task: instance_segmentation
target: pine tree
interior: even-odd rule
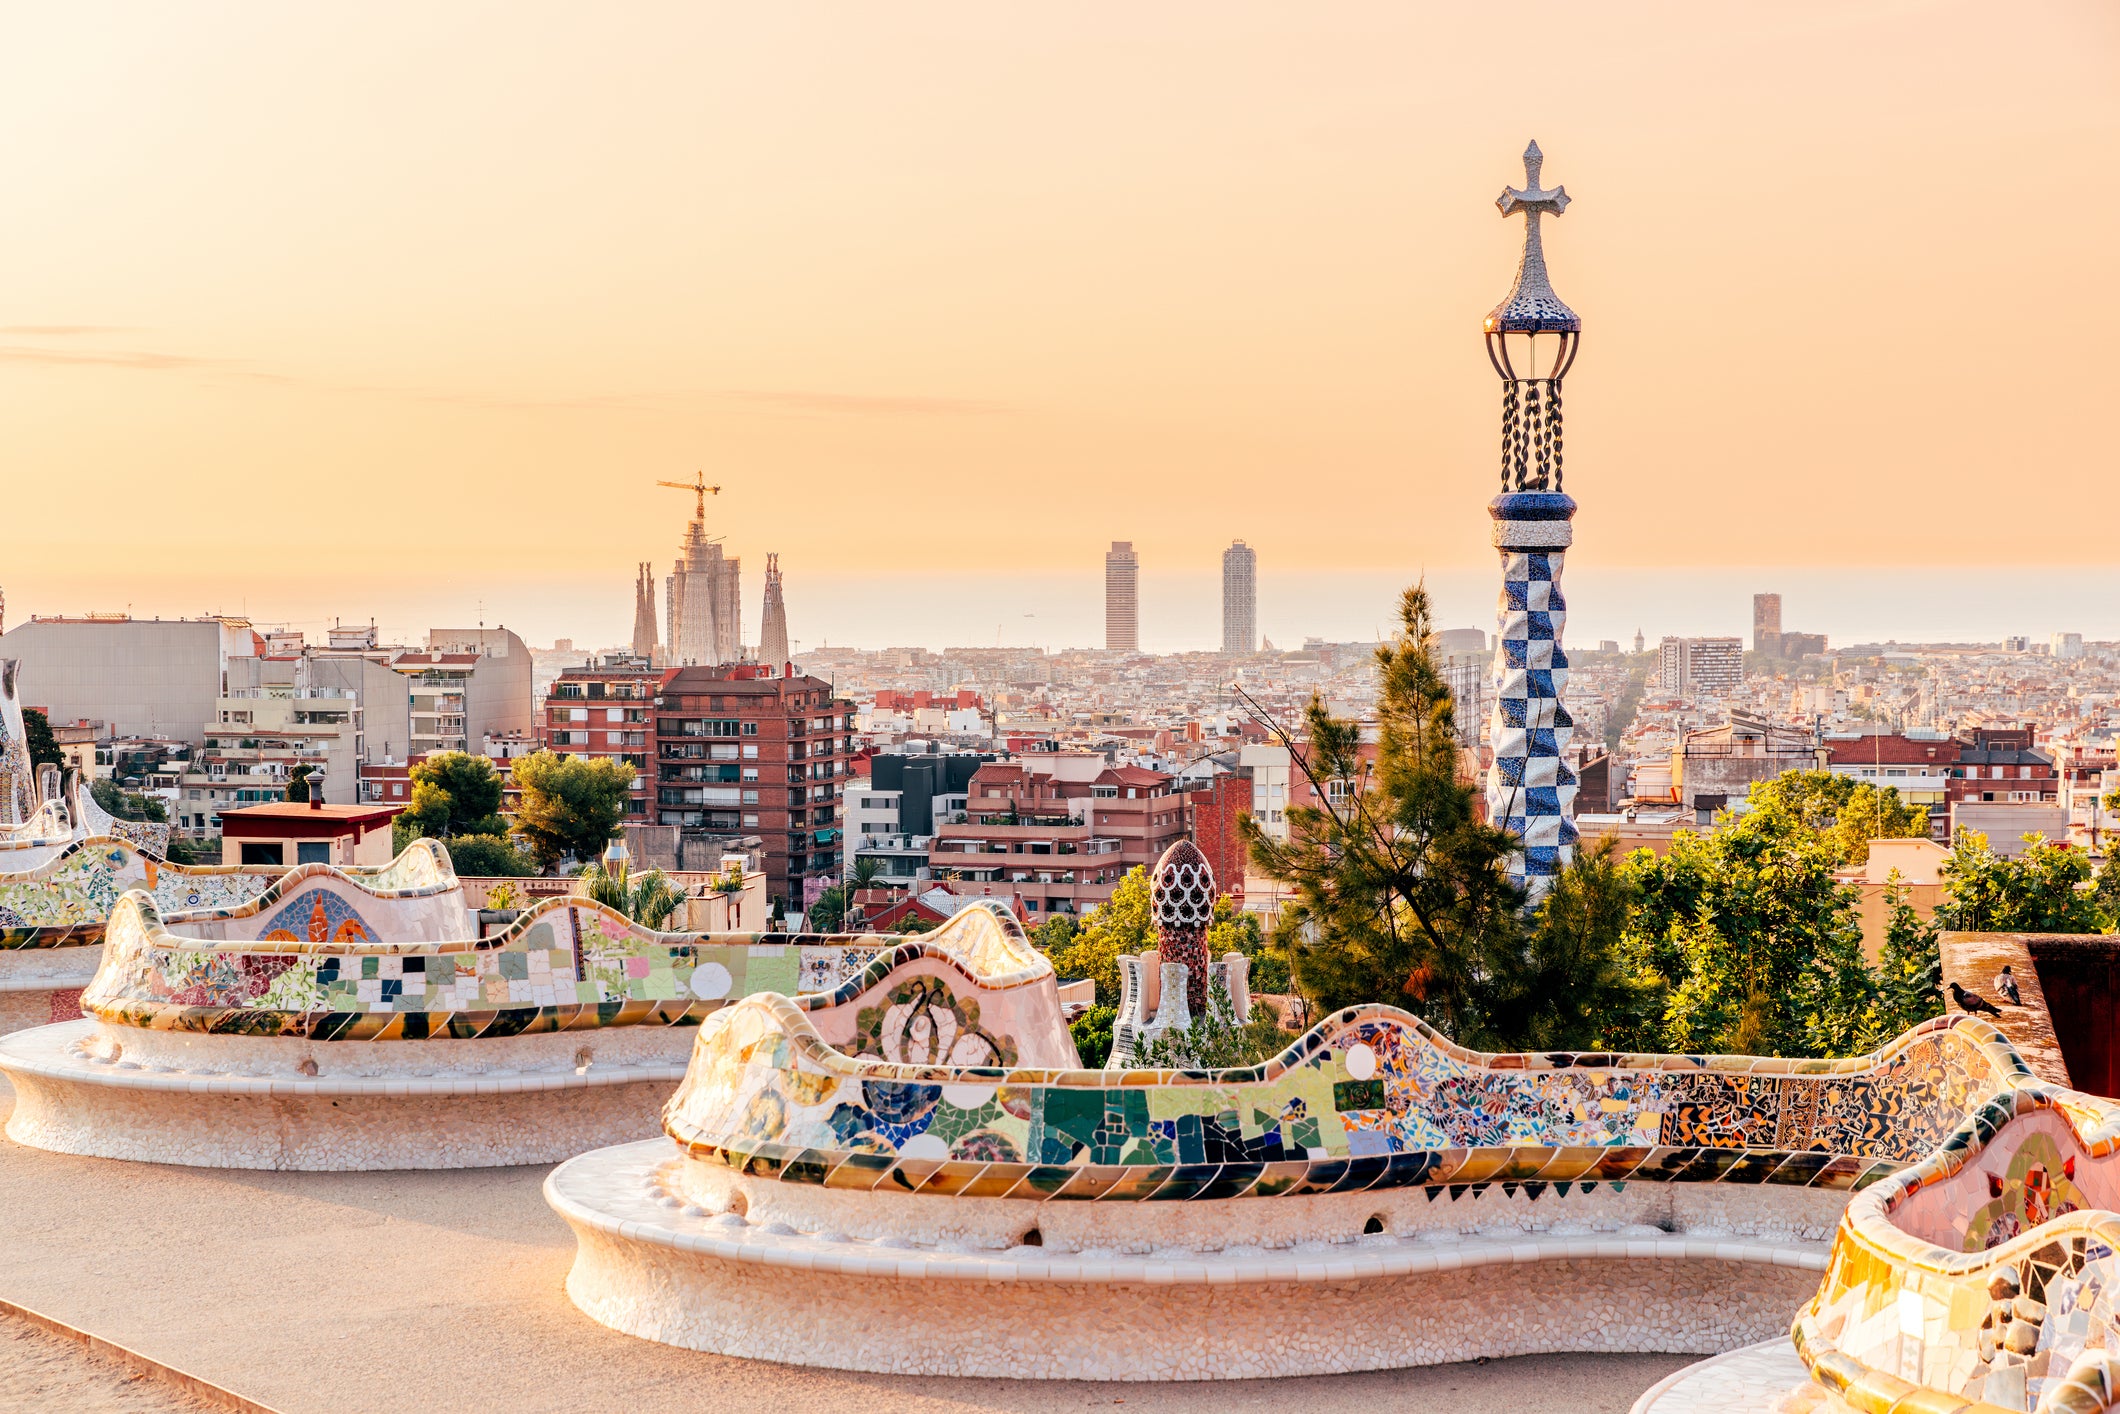
[[[1315,696],[1305,712],[1302,738],[1280,734],[1320,803],[1287,808],[1288,840],[1276,840],[1247,815],[1240,822],[1254,865],[1294,891],[1273,940],[1289,961],[1294,985],[1322,1012],[1357,1003],[1389,1002],[1420,1015],[1461,1044],[1509,1050],[1526,1044],[1593,1045],[1599,1018],[1622,1009],[1633,990],[1622,970],[1593,955],[1617,942],[1611,909],[1586,897],[1560,906],[1577,917],[1598,919],[1600,931],[1559,948],[1551,934],[1536,948],[1522,893],[1505,873],[1514,838],[1479,818],[1476,786],[1462,773],[1453,699],[1431,652],[1432,613],[1424,585],[1402,595],[1399,632],[1376,651],[1379,680],[1373,761],[1368,757],[1360,723],[1335,717]],[[1557,898],[1610,890],[1618,878],[1609,868],[1555,888]]]

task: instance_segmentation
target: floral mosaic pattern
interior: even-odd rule
[[[990,1035],[980,1028],[980,1005],[975,998],[958,996],[943,977],[919,976],[900,982],[858,1012],[855,1041],[851,1054],[877,1057],[894,1063],[968,1066],[1013,1065],[1018,1051],[1012,1037]]]
[[[1997,1034],[1931,1022],[1880,1055],[1846,1063],[1674,1056],[1486,1056],[1452,1047],[1415,1018],[1382,1006],[1343,1011],[1266,1065],[1232,1072],[1085,1072],[903,1063],[852,1057],[825,1044],[799,1007],[780,997],[755,997],[708,1022],[664,1127],[694,1155],[795,1181],[960,1192],[984,1196],[1160,1200],[1311,1193],[1373,1187],[1499,1183],[1532,1191],[1644,1179],[1862,1187],[1917,1157],[1853,1110],[1820,1124],[1821,1097],[1864,1095],[1919,1135],[1958,1123],[1953,1097],[1989,1096],[2010,1083],[2015,1058]]]
[[[197,867],[168,864],[121,839],[94,838],[78,842],[38,869],[19,874],[0,874],[0,948],[44,948],[96,942],[103,937],[105,922],[121,896],[132,889],[148,891],[161,918],[175,923],[246,916],[287,896],[305,880],[326,876],[342,877],[367,892],[386,897],[439,892],[457,886],[445,852],[433,841],[419,840],[387,865],[340,867],[312,863],[289,870],[215,866]]]

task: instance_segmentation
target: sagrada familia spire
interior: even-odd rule
[[[792,656],[789,639],[781,576],[776,553],[768,553],[765,573],[765,586],[758,661],[777,667],[788,662]]]
[[[650,562],[641,562],[638,567],[636,583],[636,611],[631,644],[632,656],[640,660],[656,661],[660,651],[657,634],[657,613],[655,604],[654,583]]]
[[[1525,151],[1526,188],[1506,188],[1496,203],[1505,217],[1521,213],[1525,219],[1524,246],[1515,286],[1484,322],[1489,360],[1503,381],[1501,492],[1489,505],[1503,579],[1493,671],[1494,706],[1490,722],[1492,761],[1486,787],[1488,819],[1519,837],[1522,849],[1510,861],[1511,874],[1535,903],[1572,859],[1578,836],[1573,820],[1577,778],[1563,758],[1572,736],[1573,722],[1562,701],[1569,667],[1563,644],[1566,608],[1560,582],[1576,504],[1562,489],[1561,386],[1579,346],[1581,319],[1557,297],[1549,281],[1541,239],[1541,217],[1562,215],[1570,200],[1563,187],[1540,188],[1543,155],[1534,141]]]

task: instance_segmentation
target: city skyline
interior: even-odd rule
[[[1145,563],[1200,566],[1241,533],[1284,575],[1412,577],[1480,567],[1493,412],[1485,371],[1459,357],[1510,239],[1481,207],[1528,129],[1561,151],[1586,198],[1551,239],[1580,277],[1569,298],[1597,318],[1596,357],[1575,377],[1569,471],[1598,496],[1579,527],[1603,565],[1626,573],[1742,562],[1793,569],[2106,566],[2110,556],[2057,527],[2055,509],[2103,495],[2095,401],[2052,396],[2047,331],[2024,310],[2061,307],[2120,213],[2120,193],[2083,181],[2120,138],[2119,22],[2105,6],[2060,5],[1996,26],[1983,8],[1870,6],[1730,15],[1650,6],[1480,14],[1357,6],[1327,17],[1220,8],[1208,61],[1187,14],[1110,17],[837,16],[827,43],[798,16],[656,10],[669,41],[648,47],[561,10],[492,51],[489,16],[382,10],[356,31],[291,11],[218,27],[144,9],[120,48],[91,14],[27,16],[0,110],[47,138],[0,155],[29,220],[0,231],[0,265],[20,273],[0,311],[0,369],[26,536],[6,570],[15,613],[228,608],[317,620],[412,574],[451,621],[485,603],[538,637],[626,639],[624,596],[571,624],[544,608],[671,549],[654,479],[703,465],[731,487],[715,511],[732,544],[781,552],[804,638],[860,631],[821,600],[877,541],[922,533],[927,498],[892,490],[976,483],[987,514],[1037,525],[1036,537],[959,537],[946,559],[983,598],[1087,561],[1123,498]],[[86,515],[83,499],[168,506],[211,484],[272,485],[290,474],[333,497],[334,512],[270,572],[171,542],[164,517]],[[1524,32],[1577,81],[1497,113],[1453,53],[1492,52]],[[286,543],[288,511],[264,495],[215,506],[214,532],[233,543]],[[1899,172],[1948,173],[1947,210],[1924,214],[1887,186]],[[1843,581],[1850,623],[1898,607],[1887,575]],[[2075,625],[2021,622],[2021,631],[2118,632],[2108,578]],[[861,507],[782,546],[777,527],[822,501]],[[1274,639],[1376,615],[1353,601],[1310,623],[1263,620]],[[380,81],[399,101],[349,126],[344,97]],[[1706,317],[1745,310],[1745,336],[1700,345]],[[2037,475],[2038,496],[1993,496],[1994,478]],[[1893,358],[1949,334],[1950,359]],[[550,93],[600,93],[589,119]],[[505,541],[465,536],[503,513]],[[1843,638],[1825,613],[1791,618]],[[897,103],[908,73],[929,98]]]

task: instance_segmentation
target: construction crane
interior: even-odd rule
[[[696,492],[696,502],[695,519],[704,522],[704,501],[707,494],[718,494],[721,488],[717,485],[705,484],[703,472],[695,472],[695,480],[691,482],[679,482],[660,479],[656,484],[660,486]]]

